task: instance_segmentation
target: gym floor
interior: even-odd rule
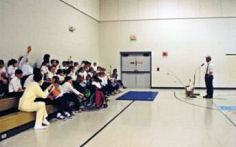
[[[153,102],[135,101],[118,101],[114,99],[120,95],[111,98],[108,108],[97,111],[77,113],[76,114],[73,119],[64,121],[52,120],[49,128],[45,130],[40,130],[36,131],[30,129],[8,139],[0,142],[0,147],[77,147],[81,146],[96,147],[158,147],[230,147],[236,147],[236,130],[235,121],[236,115],[235,110],[225,112],[219,111],[219,106],[224,105],[236,106],[236,91],[230,90],[215,90],[215,98],[212,100],[199,98],[193,99],[185,98],[184,90],[151,90],[160,92]],[[198,91],[203,95],[205,91]]]

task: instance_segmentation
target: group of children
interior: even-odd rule
[[[118,78],[117,69],[114,69],[112,73],[107,74],[106,69],[97,65],[94,61],[93,65],[90,61],[82,61],[80,64],[71,60],[63,61],[61,66],[59,60],[51,59],[49,54],[44,55],[42,65],[38,68],[33,68],[29,62],[28,57],[31,51],[31,45],[27,49],[27,55],[20,57],[18,61],[15,59],[11,59],[8,63],[6,68],[3,60],[0,60],[0,97],[14,97],[21,98],[27,86],[31,84],[38,75],[42,75],[43,80],[40,84],[43,91],[44,90],[51,86],[55,87],[48,93],[47,99],[38,98],[34,101],[42,101],[47,104],[51,104],[55,105],[58,109],[57,118],[62,119],[70,118],[75,112],[79,112],[88,109],[95,109],[103,107],[107,107],[107,101],[109,101],[109,96],[121,92],[123,88],[127,88],[123,84]]]

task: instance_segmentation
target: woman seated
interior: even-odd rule
[[[35,99],[39,97],[42,98],[47,98],[49,91],[52,91],[53,89],[53,85],[51,85],[44,91],[41,90],[40,84],[42,81],[43,75],[40,73],[35,75],[34,76],[33,78],[35,82],[33,82],[27,86],[24,93],[19,102],[18,110],[19,109],[20,111],[31,112],[35,112],[36,110],[36,120],[34,128],[36,130],[40,129],[44,129],[50,124],[46,119],[48,115],[47,114],[46,107],[44,102],[35,102]],[[47,126],[42,126],[45,125]]]

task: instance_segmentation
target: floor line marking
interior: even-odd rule
[[[217,110],[215,111],[219,110],[211,107],[209,107],[203,106],[195,104],[185,101],[178,97],[177,96],[175,92],[174,91],[174,95],[175,99],[176,99],[187,104],[192,105],[197,107],[206,109],[211,110]]]
[[[96,132],[89,138],[81,145],[79,146],[82,147],[83,147],[88,143],[95,137],[104,129],[113,121],[122,113],[129,107],[132,105],[130,104],[132,104],[136,101],[133,101],[131,102],[124,108],[115,116],[101,128]]]
[[[175,91],[174,93],[174,97],[178,100],[187,104],[202,108],[205,108],[206,109],[219,111],[220,113],[224,115],[224,116],[232,125],[236,127],[236,124],[222,111],[220,109],[216,104],[214,101],[212,101],[215,106],[217,109],[209,107],[206,107],[202,106],[187,102],[177,97]]]
[[[236,127],[236,124],[231,120],[232,119],[228,117],[219,107],[215,102],[213,102],[214,104],[217,108],[220,113],[223,114],[226,119],[232,124],[234,124],[232,125]]]

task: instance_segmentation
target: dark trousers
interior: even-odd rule
[[[0,82],[0,95],[1,97],[5,96],[8,92],[8,84],[4,84],[1,80]]]
[[[64,96],[60,97],[56,98],[58,99],[52,100],[48,98],[44,99],[45,98],[36,98],[35,102],[45,102],[46,105],[53,105],[57,107],[58,108],[58,112],[59,112],[63,115],[65,115],[66,110],[67,112],[71,112],[70,108],[69,107],[69,99],[68,99]]]
[[[11,92],[5,95],[7,96],[4,97],[13,97],[20,98],[23,94],[23,92]]]
[[[78,96],[76,94],[72,93],[66,93],[62,96],[65,97],[66,106],[69,106],[68,108],[69,108],[68,112],[71,113],[72,113],[72,110],[79,110],[80,108],[80,101],[78,100]],[[74,103],[73,107],[70,107],[70,106],[70,102],[73,102]]]
[[[124,86],[122,81],[121,80],[117,80],[117,82],[118,82],[120,86]]]
[[[68,111],[66,112],[70,112],[69,104],[68,99],[65,99],[67,98],[63,96],[58,98],[54,100],[53,101],[53,105],[56,105],[58,108],[60,113],[65,116],[65,112]]]
[[[213,86],[213,81],[214,77],[212,75],[206,74],[205,75],[205,82],[207,90],[207,97],[212,98],[213,96],[214,87]]]
[[[30,75],[25,75],[27,76],[23,76],[21,80],[21,84],[23,87],[26,80]]]

